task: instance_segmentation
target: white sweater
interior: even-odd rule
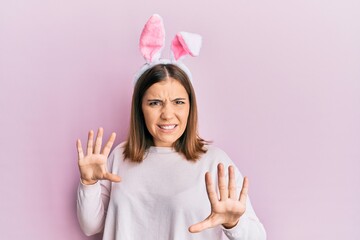
[[[225,229],[221,226],[205,230],[199,233],[191,233],[187,230],[191,225],[202,221],[209,215],[211,210],[205,187],[205,174],[208,170],[212,174],[213,182],[217,182],[217,164],[222,162],[227,170],[228,165],[234,165],[228,156],[221,150],[212,146],[207,146],[208,150],[197,162],[188,161],[181,155],[171,148],[159,147],[150,147],[145,158],[142,163],[134,163],[123,159],[123,144],[119,144],[113,151],[108,159],[108,170],[122,177],[121,183],[112,183],[106,180],[100,181],[93,185],[87,185],[79,184],[78,193],[77,210],[80,226],[86,235],[92,235],[103,230],[103,240],[221,240],[224,232],[230,240],[266,240],[265,230],[255,214],[249,199],[247,201],[247,208],[237,225],[231,229]],[[243,177],[235,166],[236,181],[239,193],[241,189]]]

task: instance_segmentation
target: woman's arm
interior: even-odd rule
[[[120,177],[109,172],[107,167],[112,165],[113,155],[108,156],[115,139],[115,133],[112,134],[101,152],[103,130],[101,127],[97,134],[95,144],[93,147],[93,131],[90,131],[88,136],[87,151],[85,156],[83,152],[80,140],[77,141],[78,161],[79,169],[81,178],[78,189],[77,202],[77,213],[80,225],[84,233],[89,236],[102,231],[106,215],[106,212],[110,196],[111,188],[111,182],[120,182]]]
[[[77,198],[77,214],[80,226],[85,235],[89,236],[100,232],[103,230],[110,193],[110,185],[106,186],[111,183],[106,180],[102,181],[99,181],[92,185],[85,185],[80,181],[78,189]]]
[[[244,213],[240,218],[238,222],[234,227],[229,229],[222,226],[223,231],[227,238],[231,240],[248,240],[252,239],[257,240],[266,240],[266,233],[264,228],[262,224],[257,217],[250,201],[249,195],[246,198],[246,209]],[[243,177],[242,175],[235,166],[236,184],[238,187],[237,193],[241,191],[239,186],[243,186]]]
[[[249,185],[247,177],[244,178],[229,157],[221,150],[217,149],[211,153],[212,157],[215,162],[220,162],[215,170],[216,171],[209,169],[214,176],[217,171],[217,180],[212,178],[210,172],[206,173],[205,178],[207,192],[211,207],[211,214],[203,221],[193,225],[189,229],[190,232],[197,232],[214,227],[221,227],[225,235],[231,240],[266,240],[266,233],[263,226],[257,217],[251,204],[248,195],[248,191]],[[229,166],[227,172],[224,165]]]

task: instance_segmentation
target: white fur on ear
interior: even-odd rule
[[[181,59],[187,55],[190,55],[194,57],[199,55],[202,43],[202,38],[200,35],[192,33],[186,32],[181,32],[177,33],[172,42],[171,48],[173,60],[177,61]]]

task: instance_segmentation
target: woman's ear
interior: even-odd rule
[[[140,42],[139,44],[140,50],[145,60],[149,63],[159,60],[164,46],[165,40],[165,31],[162,18],[157,14],[153,14],[147,22],[144,27],[140,37]]]

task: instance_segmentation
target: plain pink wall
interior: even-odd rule
[[[358,0],[330,1],[326,0],[220,1],[165,0],[151,1],[106,1],[82,0],[76,1],[18,0],[0,2],[0,146],[1,150],[0,175],[0,239],[50,239],[54,240],[73,239],[100,239],[99,236],[88,238],[83,235],[78,226],[75,209],[76,191],[79,176],[77,168],[75,142],[79,136],[84,142],[88,130],[104,126],[107,137],[112,130],[118,133],[117,143],[125,139],[128,127],[129,106],[132,89],[132,76],[143,63],[137,45],[142,26],[152,13],[163,15],[167,32],[167,47],[177,31],[185,30],[202,34],[204,41],[200,57],[186,61],[193,73],[200,111],[200,134],[224,149],[234,160],[242,172],[250,177],[252,202],[268,233],[268,239],[284,240],[323,239],[329,240],[348,239],[360,239],[360,173],[360,5]]]

